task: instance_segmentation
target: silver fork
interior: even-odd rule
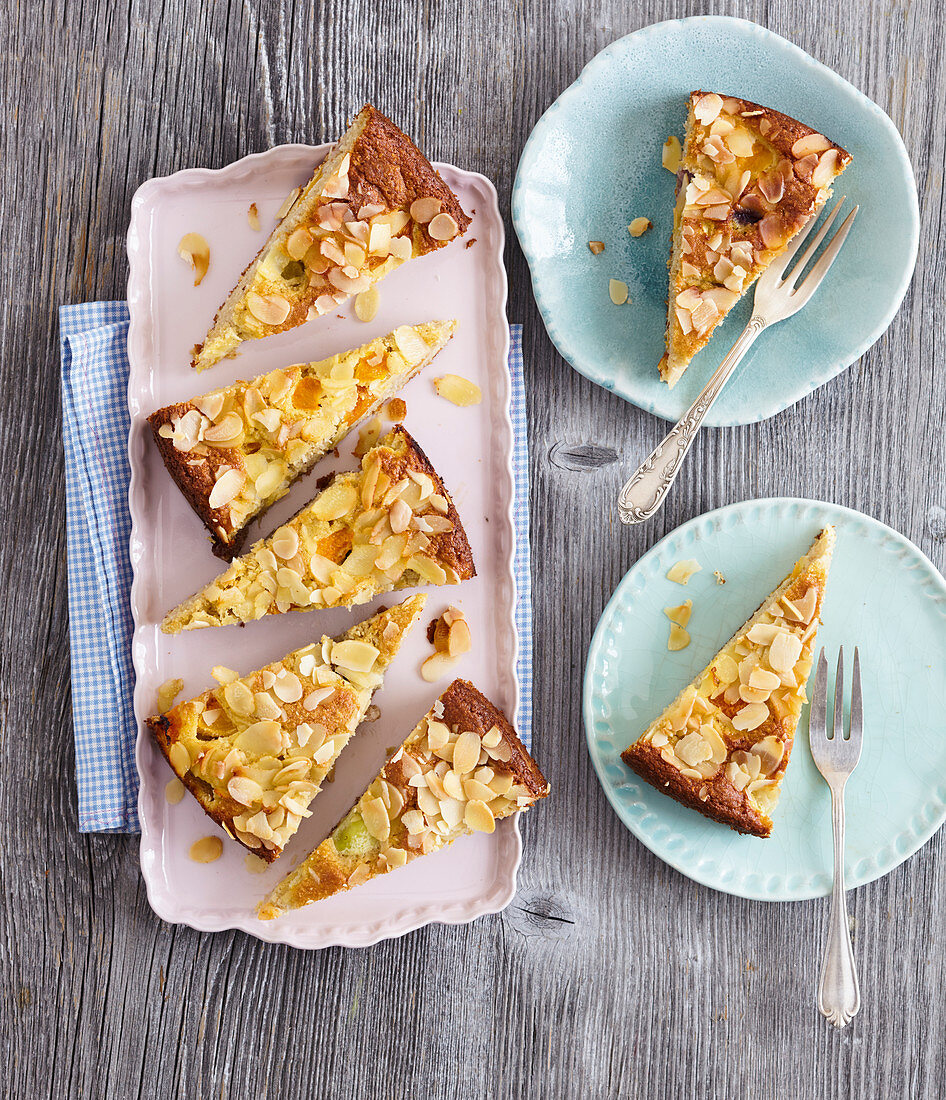
[[[814,762],[831,790],[834,854],[834,876],[829,921],[828,937],[819,980],[818,1007],[831,1024],[839,1028],[844,1027],[860,1009],[860,994],[850,935],[844,883],[844,789],[847,780],[859,761],[863,735],[863,717],[858,648],[854,652],[849,735],[844,737],[843,706],[843,646],[839,652],[835,684],[833,724],[830,738],[827,729],[827,664],[822,647],[815,678],[810,713],[809,739]]]
[[[685,456],[696,436],[706,415],[735,368],[764,329],[793,315],[807,303],[838,255],[859,208],[855,206],[841,224],[822,254],[799,286],[793,286],[827,233],[845,199],[843,195],[822,225],[797,265],[785,276],[785,271],[819,218],[813,215],[782,256],[775,260],[756,282],[752,316],[746,327],[707,384],[682,418],[621,489],[618,500],[619,517],[624,524],[642,523],[656,512],[669,492]]]

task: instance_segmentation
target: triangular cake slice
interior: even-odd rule
[[[660,791],[739,832],[765,837],[772,831],[771,817],[792,750],[794,733],[806,698],[806,687],[835,539],[835,528],[827,527],[817,536],[808,553],[797,562],[793,570],[713,660],[622,755],[626,764]]]
[[[270,919],[361,884],[453,843],[458,837],[478,831],[493,832],[496,821],[527,808],[548,794],[550,787],[502,712],[469,682],[456,679],[422,719],[337,828],[273,889],[257,910],[261,919]]]
[[[243,623],[292,610],[304,611],[361,604],[384,592],[426,584],[457,584],[475,575],[472,552],[456,510],[440,478],[419,446],[404,428],[396,427],[363,457],[360,470],[335,474],[325,488],[306,506],[268,538],[261,540],[209,585],[169,613],[161,626],[165,633]]]
[[[731,96],[697,91],[691,93],[683,152],[678,171],[670,267],[666,353],[660,363],[660,377],[672,387],[729,311],[762,272],[781,253],[810,216],[822,206],[831,192],[832,181],[850,162],[851,156],[828,138],[780,112]]]
[[[172,769],[208,814],[235,839],[270,863],[277,858],[298,827],[338,756],[361,722],[387,668],[424,609],[425,597],[419,594],[362,622],[335,641],[326,636],[243,678],[226,668],[213,669],[218,686],[146,722]]]
[[[229,561],[241,549],[247,525],[288,492],[293,482],[340,442],[356,423],[369,415],[430,362],[447,343],[455,331],[456,321],[434,321],[418,325],[405,325],[362,346],[321,361],[290,366],[158,410],[148,418],[166,468],[212,535],[214,554]]]
[[[204,343],[195,347],[192,366],[201,371],[234,354],[242,342],[289,330],[315,317],[335,311],[349,296],[365,291],[404,262],[440,248],[464,233],[470,222],[452,191],[412,141],[376,109],[367,104],[298,195],[218,312]]]

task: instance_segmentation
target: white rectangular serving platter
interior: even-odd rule
[[[471,680],[515,721],[517,706],[512,449],[507,364],[506,280],[502,260],[504,234],[495,191],[488,179],[445,165],[437,166],[473,221],[465,237],[432,255],[412,261],[379,283],[380,311],[368,325],[355,319],[351,303],[296,330],[244,345],[239,356],[199,375],[189,367],[191,347],[202,339],[216,310],[275,223],[276,211],[292,188],[304,183],[330,147],[287,145],[245,158],[220,170],[190,169],[145,183],[134,196],[129,233],[131,534],[133,641],[142,870],[151,906],[161,918],[207,931],[237,928],[263,939],[303,948],[367,945],[435,921],[457,924],[505,907],[514,895],[521,843],[515,819],[503,820],[492,835],[477,834],[354,890],[266,923],[255,918],[256,903],[331,830],[450,680],[427,685],[418,671],[430,649],[426,624],[452,602],[462,607],[470,623],[474,650],[460,661],[455,674]],[[451,491],[471,542],[478,576],[458,587],[428,588],[425,612],[374,698],[382,714],[356,734],[284,855],[261,874],[246,869],[246,850],[225,836],[190,796],[171,806],[163,793],[172,773],[142,724],[156,709],[157,688],[169,678],[183,678],[185,699],[213,686],[210,669],[219,663],[246,673],[326,634],[337,635],[375,610],[409,596],[408,590],[353,609],[286,614],[246,625],[165,636],[158,627],[166,611],[216,576],[223,566],[211,553],[205,530],[163,467],[145,418],[157,408],[287,364],[314,360],[363,343],[402,324],[453,317],[460,321],[455,337],[431,365],[400,392],[409,407],[405,426],[418,440]],[[354,468],[355,431],[252,530],[247,544],[272,531],[312,497],[319,477],[336,468]],[[432,379],[448,371],[474,380],[484,392],[481,405],[460,409],[436,395]],[[186,232],[201,232],[210,245],[210,270],[198,288],[176,247]],[[212,833],[224,837],[224,855],[209,866],[189,860],[190,844]],[[257,203],[262,229],[249,228],[249,204]]]

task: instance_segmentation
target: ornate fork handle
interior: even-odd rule
[[[654,514],[671,488],[683,460],[698,432],[706,414],[712,406],[730,375],[767,324],[761,316],[753,316],[744,330],[700,394],[677,424],[625,484],[618,498],[619,517],[624,524],[640,523]]]
[[[844,808],[843,783],[836,787],[831,785],[834,852],[834,879],[830,911],[828,936],[821,971],[818,990],[818,1007],[827,1020],[838,1028],[844,1027],[858,1011],[860,1006],[860,993],[849,928],[844,877]]]

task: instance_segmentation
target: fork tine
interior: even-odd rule
[[[822,648],[819,656],[813,689],[809,717],[809,729],[810,737],[816,734],[823,739],[826,735],[827,699],[827,662],[825,656],[824,648]]]
[[[843,683],[844,679],[843,652],[843,646],[840,646],[836,672],[832,737],[836,739],[844,739],[843,709],[844,691]]]
[[[773,261],[763,273],[762,277],[766,277],[770,280],[780,280],[785,270],[817,222],[821,211],[817,211],[810,217],[798,232],[784,252]]]
[[[842,196],[823,222],[818,232],[810,243],[800,261],[793,268],[792,275],[787,275],[786,279],[793,279],[802,274],[806,265],[814,254],[833,223],[842,205],[846,201],[846,196]]]
[[[858,648],[855,647],[854,656],[850,724],[850,740],[855,743],[859,751],[863,735],[863,715],[861,685]]]
[[[805,305],[820,283],[837,256],[848,234],[859,207],[855,206],[844,220],[825,250],[801,284],[794,290],[793,299],[799,308]]]

